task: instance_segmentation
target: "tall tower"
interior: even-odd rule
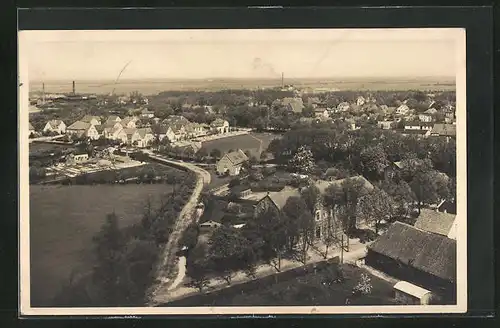
[[[72,91],[73,95],[76,94],[75,89],[75,81],[73,81],[72,84]]]
[[[45,85],[43,81],[42,84],[42,104],[45,104]]]

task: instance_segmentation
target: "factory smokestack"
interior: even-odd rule
[[[281,80],[282,88],[284,88],[284,73],[282,72],[281,76]]]
[[[45,104],[45,85],[43,81],[42,86],[42,103]]]
[[[76,94],[75,85],[75,81],[73,81],[72,84],[72,93],[75,94]]]

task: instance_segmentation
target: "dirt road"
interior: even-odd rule
[[[164,247],[157,266],[156,281],[158,283],[151,288],[149,299],[149,304],[155,304],[157,297],[169,292],[168,290],[172,283],[169,278],[177,274],[178,268],[176,264],[176,254],[178,247],[178,243],[184,231],[192,221],[195,214],[196,206],[198,204],[200,196],[204,186],[210,183],[211,179],[210,173],[201,168],[189,163],[174,161],[148,153],[151,158],[167,165],[172,164],[182,166],[189,170],[193,171],[197,177],[196,185],[190,198],[182,210],[170,236],[168,241]]]

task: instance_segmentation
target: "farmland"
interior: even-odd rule
[[[87,273],[92,265],[92,238],[100,228],[105,219],[105,215],[114,211],[118,216],[122,227],[129,226],[140,220],[146,200],[151,199],[153,205],[158,205],[161,198],[172,190],[172,186],[165,184],[133,184],[135,185],[59,186],[30,186],[30,233],[31,269],[31,296],[32,306],[50,306],[51,299],[68,280],[73,273],[77,276]]]
[[[151,79],[143,80],[129,80],[123,79],[118,82],[101,80],[91,81],[76,81],[78,92],[85,93],[108,93],[114,90],[118,93],[127,94],[134,91],[138,91],[146,95],[156,94],[163,91],[179,90],[184,91],[214,91],[226,89],[248,89],[281,87],[281,76],[274,79],[214,79],[170,80],[166,79],[156,80]],[[285,84],[292,84],[301,88],[322,88],[336,90],[426,90],[434,89],[449,90],[455,90],[454,80],[449,78],[420,79],[370,78],[343,79],[321,78],[291,78],[285,80]],[[71,92],[72,85],[71,81],[45,81],[45,87],[47,92],[63,93]],[[30,84],[30,92],[42,91],[42,82],[33,80]]]
[[[268,133],[250,133],[247,134],[213,140],[202,143],[202,148],[206,149],[209,152],[215,149],[219,149],[222,153],[226,153],[230,150],[235,150],[239,148],[244,151],[249,151],[252,156],[260,157],[261,152],[266,150],[271,140],[279,136]]]

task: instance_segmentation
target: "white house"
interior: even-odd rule
[[[128,116],[130,117],[125,117],[124,119],[120,121],[120,123],[124,129],[131,128],[136,128],[136,123],[137,123],[139,119],[136,117],[132,117]]]
[[[66,126],[64,122],[60,120],[52,120],[48,121],[43,129],[43,132],[55,132],[59,134],[61,134],[65,133],[66,129]]]
[[[228,133],[229,131],[229,122],[226,120],[222,120],[224,119],[216,118],[210,125],[211,131],[214,133],[219,134]]]
[[[99,133],[94,125],[87,122],[77,121],[71,125],[66,129],[66,133],[70,135],[81,137],[86,137],[90,139],[96,140],[99,139]]]
[[[398,281],[394,286],[394,294],[395,300],[399,303],[406,305],[429,305],[432,299],[432,292],[428,290],[410,283],[406,281]]]
[[[326,108],[322,108],[318,107],[314,109],[314,116],[317,118],[329,118],[330,116],[328,110]]]
[[[423,122],[428,122],[426,123],[432,122],[433,119],[431,115],[427,114],[419,114],[419,116],[418,116],[420,121]]]
[[[341,103],[337,106],[337,110],[340,112],[344,112],[349,110],[350,106],[351,105],[347,102],[343,102]]]
[[[140,138],[138,141],[138,147],[144,148],[145,147],[150,146],[154,139],[154,136],[152,132],[151,128],[141,128],[137,129],[137,134],[138,134]]]
[[[86,115],[79,121],[89,123],[95,126],[95,125],[99,125],[101,124],[101,120],[100,117],[96,116]]]
[[[404,129],[407,130],[422,130],[429,131],[433,129],[434,124],[426,122],[412,121],[414,122],[409,122],[405,123]]]
[[[396,110],[396,114],[401,115],[405,115],[409,113],[410,109],[406,104],[401,104]]]
[[[359,106],[361,106],[365,104],[366,103],[366,99],[362,96],[359,96],[356,101],[356,104]]]
[[[229,153],[225,154],[217,163],[216,168],[218,175],[227,174],[231,175],[229,176],[234,176],[239,175],[243,164],[249,159],[242,150],[238,149],[239,150]]]
[[[378,121],[377,124],[378,127],[382,129],[387,130],[391,129],[395,126],[395,122],[393,121]]]

